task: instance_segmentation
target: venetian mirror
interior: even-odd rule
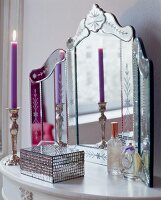
[[[113,15],[104,11],[97,5],[93,5],[92,9],[89,13],[86,18],[81,21],[75,36],[67,41],[66,59],[68,72],[67,77],[69,120],[69,143],[77,143],[93,159],[99,160],[98,163],[102,159],[106,160],[105,151],[99,145],[103,140],[107,141],[110,137],[110,123],[116,120],[119,124],[119,136],[125,144],[132,141],[134,143],[137,150],[142,157],[143,167],[140,177],[147,185],[152,186],[152,148],[152,131],[153,127],[152,120],[152,101],[150,92],[152,72],[149,60],[145,58],[142,46],[142,41],[134,37],[134,30],[131,26],[121,27]],[[101,126],[99,122],[99,118],[101,114],[100,109],[100,102],[104,102],[104,113],[106,117],[105,128],[104,133],[101,129]],[[103,73],[101,67],[103,61]]]

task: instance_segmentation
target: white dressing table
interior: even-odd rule
[[[74,179],[54,184],[49,183],[32,178],[21,174],[19,166],[5,166],[3,162],[7,158],[3,158],[0,163],[0,171],[3,177],[3,182],[2,195],[5,200],[62,200],[67,199],[76,200],[100,200],[118,200],[135,199],[142,200],[142,199],[155,200],[156,199],[161,200],[161,188],[158,187],[154,188],[149,188],[140,182],[127,181],[127,180],[116,177],[112,177],[108,176],[106,171],[106,167],[101,165],[85,162],[85,176],[81,178]]]

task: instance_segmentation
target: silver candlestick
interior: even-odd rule
[[[9,107],[8,111],[9,109],[10,116],[11,122],[12,120],[10,127],[11,138],[12,146],[12,155],[5,163],[5,165],[11,166],[18,165],[20,160],[20,159],[17,155],[17,143],[18,127],[19,129],[17,122],[18,117],[18,113],[20,108],[10,109]]]
[[[56,104],[56,128],[58,140],[57,143],[58,141],[59,146],[64,146],[62,147],[67,146],[67,144],[63,142],[62,141],[62,133],[63,119],[62,113],[63,111],[63,103],[59,103],[61,104]]]
[[[98,103],[99,107],[99,110],[101,114],[100,118],[99,116],[99,121],[101,130],[102,136],[101,142],[97,143],[97,146],[102,149],[106,148],[107,146],[107,142],[105,140],[105,131],[106,121],[107,119],[104,113],[106,110],[106,102],[100,102]]]

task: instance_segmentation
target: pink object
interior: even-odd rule
[[[65,56],[65,52],[62,50],[59,51],[60,57],[61,58],[59,59],[64,60]]]
[[[98,49],[98,54],[99,68],[99,86],[100,98],[100,102],[104,102],[104,73],[103,58],[103,49],[101,48]]]
[[[54,139],[52,131],[54,127],[53,125],[45,122],[43,123],[44,127],[44,135],[43,140],[51,141],[55,140]]]
[[[38,145],[42,139],[41,129],[42,129],[41,123],[33,123],[32,126],[32,145]],[[52,131],[54,127],[53,125],[46,122],[44,122],[43,125],[44,133],[43,140],[48,141],[54,141],[53,133]]]
[[[10,108],[17,108],[17,42],[15,41],[16,39],[16,33],[17,32],[13,31],[13,42],[11,42],[11,70],[10,68],[11,73],[10,77],[11,83],[11,103]]]

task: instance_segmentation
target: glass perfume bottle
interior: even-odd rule
[[[134,180],[139,179],[139,175],[141,167],[141,158],[139,154],[135,151],[135,148],[132,143],[129,143],[128,146],[126,146],[123,152],[122,157],[123,174],[125,178],[133,179]]]
[[[131,144],[133,143],[129,143],[128,146],[126,146],[124,150],[122,155],[122,159],[123,173],[124,177],[134,179],[135,177],[135,168],[134,161],[135,149],[133,145]]]
[[[123,147],[122,142],[118,137],[118,122],[112,122],[111,125],[111,138],[107,143],[107,166],[108,174],[115,175],[121,175],[122,167],[121,163],[122,157],[122,153]]]

